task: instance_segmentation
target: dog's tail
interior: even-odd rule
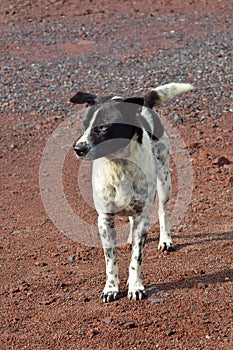
[[[145,95],[144,99],[147,107],[152,108],[157,105],[161,104],[165,101],[174,97],[184,92],[190,91],[190,90],[194,89],[193,85],[192,85],[188,83],[168,83],[170,84],[163,85],[153,89]]]

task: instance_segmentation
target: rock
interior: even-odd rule
[[[183,118],[177,114],[175,113],[173,116],[174,123],[175,122],[179,124],[183,124]]]
[[[85,296],[83,300],[85,303],[90,302],[90,298],[86,297]]]
[[[12,235],[16,235],[20,234],[20,231],[18,230],[14,230],[12,233]]]
[[[201,269],[197,268],[194,268],[193,271],[196,275],[201,275],[205,274],[205,271]]]
[[[37,261],[33,264],[36,266],[44,267],[48,265],[47,264],[46,262]]]
[[[128,329],[135,328],[136,327],[135,323],[131,322],[126,322],[128,323],[123,324],[124,327]]]
[[[169,337],[177,333],[176,332],[175,330],[172,330],[167,333],[167,334]]]
[[[217,158],[213,160],[213,164],[215,165],[219,165],[217,166],[221,167],[225,165],[227,165],[231,163],[229,159],[223,156],[221,156],[217,157]]]
[[[67,259],[69,261],[74,261],[75,259],[75,257],[73,256],[68,256]]]
[[[105,317],[103,320],[103,322],[109,325],[112,321],[111,317]]]
[[[211,339],[213,337],[209,335],[204,336],[207,338],[205,339]]]
[[[98,331],[95,329],[93,328],[89,330],[87,334],[88,334],[88,336],[92,338],[98,334]]]

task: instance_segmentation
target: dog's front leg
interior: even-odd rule
[[[142,268],[142,259],[143,251],[146,239],[148,227],[149,227],[149,218],[146,216],[140,216],[133,219],[132,226],[132,251],[131,260],[129,268],[128,289],[128,298],[131,300],[140,300],[146,297],[146,292],[142,282],[141,272]]]
[[[114,221],[114,215],[108,214],[99,214],[98,221],[98,226],[103,248],[105,257],[106,267],[106,282],[105,287],[101,295],[102,300],[105,302],[110,302],[118,299],[118,291],[119,293],[118,285],[119,281],[118,280],[118,268],[116,258],[116,233]]]

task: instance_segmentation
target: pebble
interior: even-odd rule
[[[87,335],[91,338],[92,338],[98,334],[98,331],[96,329],[92,328],[93,329],[88,330]]]
[[[201,269],[195,268],[194,268],[193,272],[198,275],[202,275],[205,274],[205,271]]]
[[[20,234],[20,231],[18,230],[14,230],[12,233],[12,235],[16,235]]]
[[[75,259],[75,257],[73,256],[68,256],[67,259],[69,261],[74,261]]]
[[[172,330],[167,333],[167,334],[169,337],[177,333],[176,332],[175,330]]]
[[[86,297],[85,296],[83,300],[85,303],[90,302],[90,298]]]
[[[36,266],[44,267],[48,265],[47,264],[46,262],[37,261],[33,264]]]
[[[128,322],[124,324],[123,323],[123,327],[127,328],[128,329],[135,328],[136,326],[134,322]]]
[[[200,112],[208,110],[208,114],[217,117],[222,111],[222,106],[229,110],[230,92],[224,86],[230,86],[231,68],[229,56],[231,48],[229,38],[229,33],[225,30],[209,33],[208,41],[196,40],[184,41],[183,33],[179,29],[179,21],[174,20],[168,15],[163,15],[163,22],[165,26],[172,23],[173,29],[168,33],[164,33],[164,38],[176,38],[176,42],[183,42],[182,47],[173,46],[166,50],[160,49],[156,51],[156,61],[153,52],[149,51],[143,39],[143,30],[145,25],[149,28],[154,26],[155,17],[149,15],[138,19],[127,16],[122,16],[120,21],[113,21],[110,28],[104,21],[93,22],[84,17],[74,27],[71,20],[69,24],[64,16],[60,16],[56,25],[48,22],[46,26],[46,36],[42,25],[35,30],[32,23],[28,26],[26,37],[24,31],[16,26],[5,36],[6,45],[10,48],[16,45],[21,48],[40,43],[40,47],[34,52],[30,51],[31,58],[34,63],[27,62],[23,53],[11,54],[10,49],[6,50],[3,60],[4,73],[2,110],[19,116],[26,113],[28,121],[33,120],[32,110],[37,115],[45,118],[50,116],[56,110],[57,117],[73,115],[73,111],[67,97],[77,88],[77,75],[78,77],[78,85],[82,88],[104,93],[112,91],[120,93],[125,92],[133,93],[131,83],[133,83],[133,90],[143,94],[148,87],[171,81],[188,80],[199,88],[195,90],[195,97],[186,108],[185,101],[186,97],[173,100],[173,105],[188,109],[189,115],[193,118],[197,118],[196,114],[192,117],[191,114],[195,111]],[[71,51],[64,55],[64,50],[59,50],[60,43],[65,44],[87,36],[89,41],[99,43],[96,52],[79,57]],[[140,36],[135,41],[135,32],[130,30],[136,24]],[[49,48],[49,53],[44,60],[35,53],[40,50],[42,58]],[[189,19],[194,22],[197,20],[197,13],[192,13]],[[91,10],[80,10],[80,14],[90,14]],[[128,33],[124,41],[121,37],[120,32]],[[217,120],[213,122],[213,127],[220,125]],[[174,119],[179,122],[181,117],[177,114]],[[129,47],[129,54],[125,52],[125,47]],[[223,56],[219,56],[219,52],[224,52]],[[213,59],[213,57],[220,57],[220,59]],[[211,88],[218,85],[218,89]],[[17,103],[20,99],[24,103]],[[111,37],[111,45],[108,44]]]
[[[11,150],[17,149],[19,147],[15,144],[11,144],[10,147]]]
[[[183,124],[183,118],[177,114],[175,113],[173,117],[174,122],[176,122],[180,124]]]
[[[217,158],[213,160],[213,164],[215,165],[219,165],[217,166],[221,167],[225,165],[227,165],[231,163],[229,159],[224,156],[221,156],[217,157]]]
[[[113,321],[112,320],[111,317],[105,317],[103,320],[104,323],[109,324]]]

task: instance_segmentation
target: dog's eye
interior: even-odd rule
[[[95,133],[103,132],[106,131],[109,125],[107,124],[101,124],[95,127],[93,128],[95,129],[93,129]]]
[[[105,131],[108,127],[108,125],[106,124],[102,124],[98,126],[98,129],[102,131]]]

